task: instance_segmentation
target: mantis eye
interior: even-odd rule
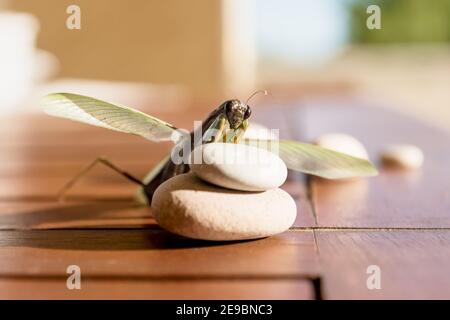
[[[244,119],[248,119],[251,115],[251,110],[250,106],[247,105],[247,110],[246,110],[244,115]]]

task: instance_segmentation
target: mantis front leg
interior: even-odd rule
[[[218,142],[220,138],[221,139],[222,139],[224,143],[226,138],[223,134],[226,125],[226,121],[225,117],[221,117],[219,121],[218,129],[217,133],[214,137],[213,142]]]
[[[237,130],[238,131],[236,135],[233,138],[233,143],[235,144],[239,143],[240,140],[244,134],[249,125],[248,120],[244,120],[241,125]]]

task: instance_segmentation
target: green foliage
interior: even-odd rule
[[[318,146],[291,140],[277,140],[243,139],[242,143],[266,149],[273,152],[278,152],[280,157],[289,169],[317,176],[328,179],[343,179],[359,177],[368,177],[378,175],[377,171],[370,161],[363,159],[353,157],[342,153],[327,149]]]

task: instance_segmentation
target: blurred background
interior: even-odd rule
[[[211,108],[227,98],[235,97],[243,99],[256,89],[268,89],[275,97],[317,97],[343,95],[361,96],[420,118],[437,126],[450,129],[450,0],[396,0],[257,0],[168,0],[164,1],[146,0],[38,0],[0,0],[0,114],[37,112],[36,99],[42,94],[53,91],[70,91],[87,94],[137,107],[143,103],[176,107],[188,101],[194,107],[196,101],[211,103]],[[367,7],[376,3],[381,9],[381,30],[369,30],[366,25]],[[81,29],[71,30],[65,26],[70,14],[66,9],[71,5],[80,6]]]

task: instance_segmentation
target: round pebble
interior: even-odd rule
[[[221,188],[204,182],[193,173],[187,173],[171,178],[159,186],[155,192],[152,202],[152,211],[155,218],[161,227],[173,233],[190,238],[208,240],[240,240],[261,238],[277,234],[286,231],[295,222],[297,210],[295,202],[289,194],[279,188],[261,192],[244,192]]]
[[[395,166],[408,169],[417,169],[421,167],[423,163],[424,159],[424,155],[421,149],[414,145],[404,144],[399,144],[388,146],[381,154],[381,159],[384,165],[389,166]]]
[[[254,122],[250,122],[248,127],[245,132],[243,136],[243,139],[258,139],[269,140],[273,140],[278,138],[278,135],[276,134],[268,128],[260,124]]]
[[[351,135],[340,133],[330,133],[322,135],[315,141],[318,146],[349,155],[355,157],[369,160],[368,154],[363,144]]]
[[[200,178],[210,183],[226,188],[244,191],[263,191],[276,188],[280,186],[285,182],[287,175],[287,168],[284,162],[275,154],[269,151],[253,146],[248,146],[243,144],[223,143],[211,143],[200,146],[194,150],[191,156],[191,161],[202,162],[198,164],[190,164],[191,170]]]

